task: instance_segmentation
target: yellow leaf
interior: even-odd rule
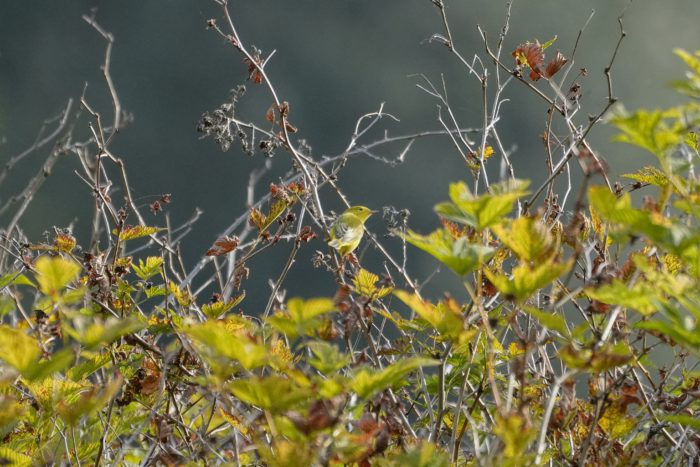
[[[48,296],[53,297],[61,290],[76,278],[82,267],[71,260],[64,259],[60,257],[51,258],[46,256],[41,256],[35,263],[34,268],[36,272],[36,279],[39,284],[39,288],[42,293]]]

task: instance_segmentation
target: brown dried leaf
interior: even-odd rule
[[[266,120],[270,122],[270,123],[274,123],[275,121],[275,106],[273,103],[268,109],[266,113]]]
[[[217,239],[212,247],[206,252],[206,256],[221,256],[231,252],[235,250],[240,243],[240,239],[236,236],[222,236]]]
[[[266,223],[267,216],[258,209],[253,206],[250,213],[249,220],[250,224],[258,228],[258,230],[262,230]]]
[[[531,68],[530,79],[534,81],[538,80],[542,75],[541,68],[544,63],[544,56],[543,49],[539,41],[535,41],[534,43],[526,42],[519,45],[512,54],[516,61],[516,65],[519,67],[525,66]]]
[[[561,52],[557,51],[556,55],[547,65],[544,75],[545,78],[550,78],[558,72],[568,61]]]

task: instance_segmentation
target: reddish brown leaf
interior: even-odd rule
[[[212,247],[206,252],[206,256],[219,256],[227,254],[236,249],[240,242],[239,238],[235,236],[222,236],[217,239]]]
[[[545,78],[550,78],[558,72],[568,61],[561,52],[557,51],[556,55],[547,65],[544,75]]]
[[[261,84],[263,81],[263,75],[259,67],[262,65],[262,60],[258,57],[254,57],[254,61],[247,58],[243,61],[248,65],[249,80],[253,81],[256,84]]]
[[[270,122],[270,123],[274,123],[275,121],[275,106],[273,103],[268,109],[266,113],[266,120]]]
[[[308,226],[304,226],[301,231],[298,237],[301,242],[307,243],[313,239],[317,238],[319,236]]]
[[[538,40],[533,43],[526,42],[519,45],[512,54],[516,61],[516,65],[519,67],[525,66],[531,68],[530,79],[534,81],[538,80],[542,75],[541,67],[544,65],[544,55],[542,47]]]

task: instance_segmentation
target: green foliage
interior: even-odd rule
[[[219,238],[190,272],[180,256],[177,230],[146,226],[127,185],[125,207],[112,209],[104,164],[116,162],[106,148],[119,127],[105,138],[103,125],[90,126],[94,139],[62,151],[98,155],[94,192],[98,193],[89,246],[78,245],[75,237],[59,230],[53,242],[33,244],[11,229],[0,241],[0,463],[15,465],[336,465],[379,466],[655,464],[662,461],[681,465],[698,458],[700,374],[693,371],[700,354],[700,187],[694,166],[698,161],[698,104],[693,102],[665,110],[618,111],[608,120],[619,132],[615,139],[655,154],[658,164],[623,175],[631,184],[612,183],[585,138],[599,118],[581,126],[573,120],[579,109],[578,83],[563,97],[557,87],[551,98],[532,83],[550,78],[567,63],[561,52],[545,68],[543,51],[554,42],[524,42],[511,54],[517,63],[495,91],[485,85],[490,72],[479,78],[482,88],[499,96],[508,82],[523,84],[549,102],[545,110],[565,124],[548,123],[543,136],[549,158],[547,181],[531,194],[528,181],[516,179],[497,133],[498,111],[486,101],[478,148],[461,131],[445,126],[474,178],[449,185],[449,200],[434,206],[441,224],[427,236],[408,229],[407,212],[385,207],[386,239],[372,234],[372,249],[338,258],[332,251],[336,228],[323,215],[327,185],[349,205],[337,179],[349,152],[331,170],[305,146],[296,149],[288,102],[279,102],[260,51],[249,52],[234,29],[225,33],[212,19],[208,25],[244,56],[251,85],[267,84],[275,102],[265,114],[272,130],[239,120],[234,107],[244,90],[234,92],[233,100],[202,120],[202,131],[228,146],[232,127],[245,148],[286,149],[294,162],[291,175],[250,206],[229,231]],[[324,235],[328,242],[309,254],[317,271],[304,278],[319,287],[313,298],[287,297],[288,280],[308,243]],[[458,276],[462,287],[448,292],[438,280],[419,282],[407,244],[427,253]],[[564,167],[551,164],[555,152],[566,165],[577,155],[585,179],[575,201],[556,192]],[[672,85],[686,96],[700,98],[700,53],[676,52],[690,70],[686,80]],[[262,269],[255,256],[274,248],[290,253],[278,276]],[[363,267],[375,253],[382,260],[382,277]],[[494,183],[490,164],[501,156],[503,180]],[[373,211],[358,205],[345,212],[361,212],[360,227]],[[150,209],[155,216],[170,199],[165,194]],[[125,242],[149,236],[136,250],[126,250]],[[645,188],[653,193],[641,201],[631,194]],[[348,152],[365,132],[359,126]],[[267,168],[251,175],[251,184],[266,173]],[[404,252],[403,262],[392,256],[392,249]],[[529,67],[532,84],[521,75]],[[325,288],[336,281],[337,292]]]
[[[449,194],[451,202],[447,203],[441,203],[435,206],[435,212],[446,219],[481,230],[501,221],[503,217],[511,211],[514,202],[528,193],[526,190],[530,181],[520,180],[510,180],[506,182],[491,184],[490,193],[478,196],[473,195],[466,184],[461,182],[451,184]]]

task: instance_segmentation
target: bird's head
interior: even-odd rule
[[[373,214],[377,212],[372,210],[365,206],[352,206],[345,211],[345,213],[354,215],[364,222]]]

